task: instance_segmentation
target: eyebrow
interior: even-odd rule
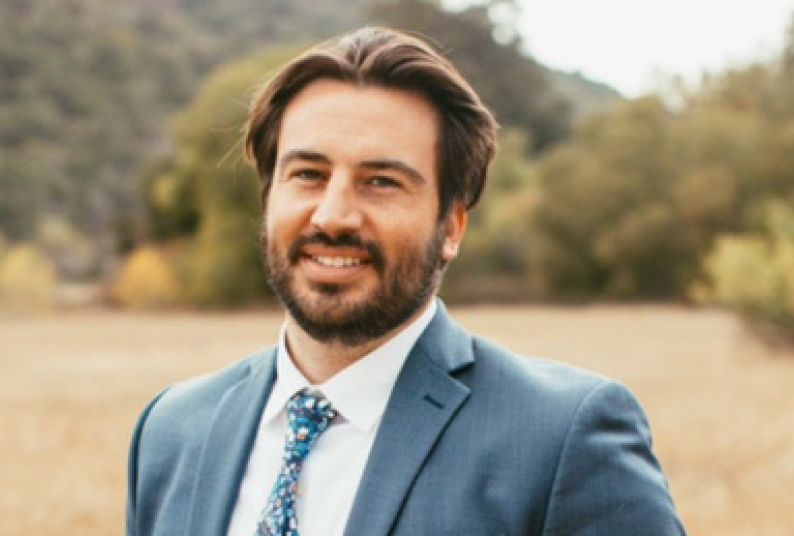
[[[330,165],[332,163],[330,159],[322,153],[316,151],[301,149],[295,149],[287,152],[279,159],[278,164],[280,170],[293,160],[301,160]]]

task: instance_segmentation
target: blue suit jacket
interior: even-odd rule
[[[345,536],[425,535],[476,536],[513,535],[637,535],[662,536],[684,534],[659,466],[652,452],[648,425],[640,407],[626,388],[602,378],[552,362],[516,358],[507,351],[465,331],[450,318],[440,303],[437,314],[410,353],[396,383],[373,446],[346,527]],[[261,415],[275,378],[275,350],[270,348],[219,372],[170,387],[148,406],[136,427],[130,452],[127,534],[131,536],[216,536],[225,535]]]

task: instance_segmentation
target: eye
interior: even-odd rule
[[[319,170],[311,168],[301,168],[291,171],[290,176],[301,180],[311,182],[316,181],[323,180],[324,176],[322,172]]]
[[[369,178],[366,183],[377,188],[399,188],[401,183],[397,180],[387,176],[373,176]]]

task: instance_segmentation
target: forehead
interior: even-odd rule
[[[349,83],[330,80],[320,80],[307,85],[287,106],[282,120],[278,144],[278,155],[294,150],[311,150],[323,153],[335,163],[350,163],[377,158],[388,158],[400,160],[418,169],[429,178],[435,176],[436,149],[439,135],[438,117],[435,109],[423,96],[402,90],[372,86],[356,86]]]

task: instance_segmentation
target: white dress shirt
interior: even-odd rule
[[[418,318],[396,336],[320,385],[311,385],[294,364],[287,351],[285,330],[282,326],[276,358],[277,378],[263,414],[229,526],[228,536],[251,536],[255,534],[258,519],[267,501],[281,467],[287,424],[286,401],[301,388],[310,387],[320,390],[340,414],[318,439],[304,463],[298,484],[296,514],[300,536],[342,536],[363,471],[394,384],[410,350],[436,313],[436,303],[432,299],[430,304]]]

